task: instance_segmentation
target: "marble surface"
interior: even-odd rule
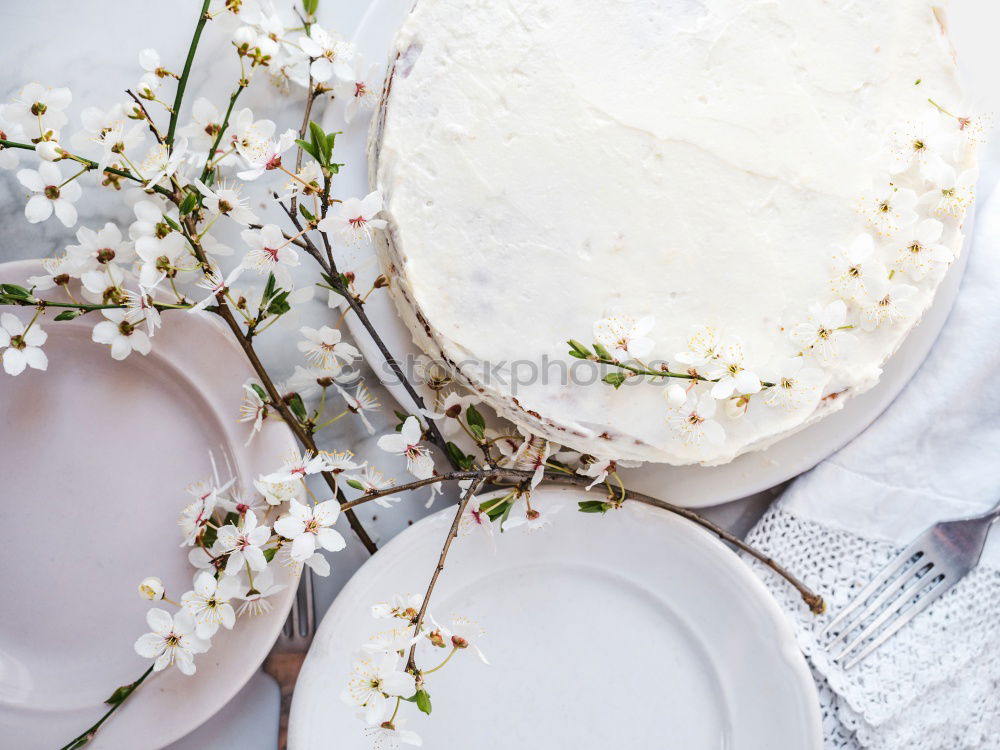
[[[179,70],[194,22],[196,4],[193,0],[171,3],[137,0],[127,3],[114,0],[42,0],[29,4],[4,3],[2,15],[5,41],[0,50],[0,96],[4,97],[27,82],[36,80],[54,86],[70,86],[74,95],[70,123],[78,122],[79,110],[90,104],[105,106],[121,99],[125,88],[136,84],[140,71],[135,61],[139,50],[150,45],[158,49],[166,66]],[[255,750],[275,747],[278,705],[277,687],[269,677],[260,672],[217,717],[171,747],[176,750],[201,748]],[[0,261],[52,255],[72,240],[72,231],[53,220],[32,227],[23,219],[24,191],[10,172],[0,172]],[[233,83],[233,60],[224,35],[208,32],[199,54],[199,64],[190,82],[187,106],[198,96],[207,96],[222,103]],[[324,433],[322,447],[348,447],[392,475],[403,476],[404,466],[377,449],[358,421],[345,419]],[[368,557],[361,546],[353,542],[347,550],[331,556],[332,574],[316,583],[317,611],[322,614],[346,581]],[[361,509],[360,517],[378,542],[387,540],[427,511],[420,500],[402,503],[391,511]],[[739,534],[745,533],[760,516],[773,494],[767,493],[712,509],[706,514]],[[127,227],[130,217],[123,204],[110,195],[94,201],[101,192],[89,186],[87,198],[79,203],[81,224],[93,227],[110,220]],[[299,114],[265,85],[251,88],[242,104],[276,121],[280,128],[298,125]],[[297,337],[289,330],[261,338],[262,356],[277,377],[289,375],[298,359],[294,346]],[[321,19],[349,36],[369,5],[363,0],[321,0]],[[391,429],[393,404],[388,394],[376,387],[385,409],[373,420],[379,433]],[[318,299],[303,313],[303,321],[319,326],[331,313]],[[278,222],[282,219],[275,207],[260,207],[265,218]],[[220,233],[220,239],[238,242],[237,233]],[[446,496],[432,510],[455,498]]]

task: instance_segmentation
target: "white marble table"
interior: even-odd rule
[[[197,12],[194,0],[167,4],[144,0],[123,3],[115,0],[89,0],[84,5],[73,0],[42,0],[31,4],[6,4],[2,12],[5,44],[0,49],[1,66],[0,95],[3,99],[26,82],[38,81],[51,86],[69,86],[74,93],[70,127],[77,123],[80,110],[89,104],[104,107],[123,98],[124,89],[135,84],[141,72],[136,61],[139,49],[152,46],[160,52],[165,65],[179,70]],[[269,750],[275,746],[278,711],[277,685],[261,671],[216,718],[170,747],[174,750],[237,750]],[[0,172],[0,261],[53,255],[72,240],[73,232],[54,220],[31,226],[23,218],[24,191],[11,172]],[[225,38],[207,32],[188,91],[189,101],[202,94],[222,103],[232,84],[231,65],[211,65],[214,59],[232,62]],[[324,435],[324,447],[348,447],[390,473],[403,476],[404,466],[378,449],[357,423],[345,420]],[[357,542],[331,557],[333,572],[329,578],[316,580],[317,613],[323,613],[346,581],[368,556]],[[377,542],[389,539],[426,511],[421,502],[410,502],[387,513],[362,509],[360,516]],[[707,514],[737,533],[746,533],[762,512],[771,496],[763,495],[750,502],[732,503],[712,510]],[[118,200],[92,200],[99,192],[90,188],[87,200],[78,204],[81,225],[96,227],[111,219],[126,228],[131,218]],[[321,0],[321,19],[348,37],[368,6],[364,0]],[[297,358],[293,336],[273,335],[259,339],[265,361],[280,378],[289,375]],[[278,122],[280,128],[298,126],[299,113],[281,110],[268,86],[254,86],[244,97],[243,104]],[[391,398],[380,387],[376,389],[386,409],[373,420],[379,433],[392,428]],[[305,315],[316,326],[330,314],[318,301]],[[280,224],[280,212],[272,208],[264,214]],[[235,244],[239,236],[234,232],[221,238]],[[441,499],[432,510],[445,506]]]

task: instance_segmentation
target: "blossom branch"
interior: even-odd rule
[[[86,745],[93,739],[100,728],[114,712],[118,710],[134,692],[155,669],[152,664],[138,679],[132,683],[118,688],[106,702],[112,706],[90,727],[61,748],[59,750],[76,750]]]
[[[125,178],[145,185],[145,181],[128,170],[124,170],[108,166],[104,168],[103,172]],[[34,151],[36,150],[36,145],[23,143],[0,138],[0,149],[5,148],[13,148]],[[99,164],[95,161],[66,152],[67,156],[65,157],[77,162],[86,167],[86,171],[91,171],[99,168]],[[169,197],[172,195],[171,191],[159,185],[155,185],[151,189],[158,193]]]

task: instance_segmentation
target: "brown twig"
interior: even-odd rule
[[[691,510],[626,488],[623,493],[626,499],[661,509],[682,517],[703,528],[757,560],[778,574],[797,590],[812,612],[820,615],[825,609],[825,601],[796,577],[771,558],[711,521]],[[449,481],[470,480],[488,483],[506,482],[520,484],[531,479],[534,472],[507,468],[491,468],[478,470],[450,472],[370,493],[344,504],[343,508],[350,509],[379,498],[420,488],[435,483]],[[562,485],[585,487],[591,483],[591,478],[575,474],[566,474],[546,471],[544,475],[545,481]]]
[[[469,502],[484,482],[485,478],[481,477],[474,480],[459,502],[455,516],[446,538],[417,615],[413,621],[414,635],[419,635],[420,629],[426,614],[433,591],[440,575],[444,568],[446,559],[452,543],[457,536],[462,517]],[[410,647],[407,663],[407,670],[416,675],[417,671],[415,661],[416,642]]]
[[[157,141],[161,145],[165,143],[165,138],[161,133],[139,97],[130,89],[126,89],[126,93],[135,103],[139,109],[148,125],[151,132]]]

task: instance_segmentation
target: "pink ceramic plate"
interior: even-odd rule
[[[49,371],[29,370],[15,378],[0,372],[0,422],[3,426],[0,479],[5,531],[0,553],[2,615],[0,619],[0,745],[23,749],[60,747],[103,714],[102,703],[116,687],[136,679],[149,663],[132,652],[133,641],[147,630],[144,618],[150,604],[137,596],[137,583],[147,575],[159,575],[173,598],[190,588],[192,571],[180,542],[176,518],[187,501],[185,486],[211,475],[210,453],[221,467],[231,466],[242,485],[273,468],[296,447],[289,429],[273,419],[247,448],[247,425],[238,422],[242,383],[253,374],[241,350],[221,324],[206,315],[168,312],[146,358],[134,353],[122,362],[113,361],[106,347],[90,341],[95,313],[70,322],[44,321]],[[294,583],[288,575],[288,587],[273,598],[275,609],[267,616],[238,622],[238,632],[219,631],[211,651],[197,658],[198,672],[189,679],[173,669],[154,675],[102,729],[93,748],[158,748],[188,733],[225,705],[260,665],[276,637],[293,599]],[[37,260],[0,264],[0,282],[19,283],[39,269]],[[27,320],[32,309],[17,309],[16,314]]]

